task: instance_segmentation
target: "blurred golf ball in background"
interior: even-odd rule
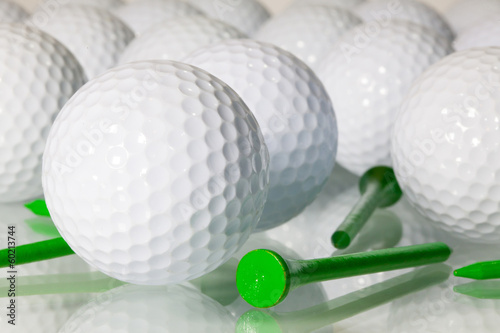
[[[309,67],[293,55],[273,45],[249,40],[230,40],[217,43],[200,49],[187,57],[184,61],[204,69],[221,79],[235,89],[254,114],[262,129],[270,154],[270,189],[264,212],[256,230],[266,230],[286,222],[298,214],[316,198],[328,179],[334,166],[337,147],[337,127],[335,115],[329,98],[322,84]]]
[[[338,118],[339,136],[339,148],[337,161],[351,172],[360,175],[371,167],[378,165],[390,165],[390,130],[403,98],[406,96],[413,81],[431,65],[452,51],[450,43],[436,33],[429,29],[408,21],[368,22],[354,29],[340,39],[338,43],[323,60],[318,72],[331,98]]]

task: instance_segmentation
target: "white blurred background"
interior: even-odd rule
[[[294,0],[260,0],[260,2],[267,6],[273,13],[279,12]],[[447,8],[447,7],[456,0],[420,0],[441,11]],[[28,9],[32,9],[40,0],[17,0],[17,2],[23,5]],[[129,1],[134,1],[132,0],[126,0]]]

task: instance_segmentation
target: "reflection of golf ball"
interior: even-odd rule
[[[9,0],[0,0],[0,23],[10,23],[22,21],[29,17],[29,14],[22,7],[15,3]]]
[[[439,285],[431,287],[417,293],[409,295],[393,302],[389,310],[388,327],[388,332],[393,333],[417,333],[440,332],[467,333],[472,332],[491,333],[498,332],[498,325],[500,318],[500,303],[496,300],[477,299],[453,292],[451,281]],[[453,283],[458,283],[458,281],[453,281]]]
[[[42,194],[41,179],[42,155],[49,130],[55,117],[64,104],[85,81],[83,69],[73,55],[61,44],[43,32],[18,24],[2,24],[0,28],[0,104],[0,202],[11,202],[29,200]]]
[[[44,157],[44,192],[51,215],[61,234],[77,254],[104,273],[121,280],[139,284],[158,284],[177,283],[198,277],[214,269],[229,259],[253,231],[261,215],[267,194],[269,155],[255,118],[238,95],[220,80],[197,68],[179,63],[164,61],[135,62],[109,70],[80,89],[62,110],[50,133]]]
[[[458,35],[454,42],[454,46],[457,51],[459,51],[471,48],[494,46],[500,46],[500,18],[487,20],[477,25]]]
[[[365,2],[359,6],[355,7],[353,11],[366,22],[377,20],[385,21],[390,20],[404,20],[419,24],[433,30],[451,42],[454,38],[454,34],[451,28],[442,16],[429,6],[419,1],[413,0],[396,1],[390,0],[371,0]]]
[[[337,45],[327,56],[319,67],[318,73],[331,97],[338,118],[339,128],[339,143],[338,162],[350,171],[360,175],[374,165],[390,165],[390,131],[396,113],[399,109],[401,101],[406,95],[413,81],[429,66],[451,52],[451,46],[446,40],[427,28],[405,21],[392,21],[385,25],[379,24],[375,26],[373,21],[362,25],[343,36]]]
[[[270,166],[270,189],[264,212],[258,226],[258,230],[269,229],[287,221],[299,213],[314,200],[325,184],[334,166],[337,143],[337,132],[335,116],[330,100],[322,84],[313,72],[303,63],[291,54],[272,45],[248,40],[233,40],[222,42],[200,49],[184,60],[212,73],[234,88],[253,112],[262,128],[271,157]]]
[[[199,10],[183,1],[173,0],[141,0],[132,2],[120,7],[114,11],[114,14],[131,27],[137,36],[138,36],[156,24],[162,23],[178,17],[202,14]]]
[[[456,33],[460,34],[466,31],[470,28],[477,25],[486,20],[493,19],[498,19],[500,16],[500,1],[496,0],[457,0],[452,5],[445,13],[446,18]]]
[[[146,31],[133,41],[130,44],[123,53],[120,59],[120,63],[124,63],[141,60],[180,60],[197,49],[223,40],[230,39],[245,38],[244,34],[240,32],[235,28],[225,23],[204,16],[196,15],[181,17],[163,23],[157,24]]]
[[[274,17],[261,28],[255,36],[255,39],[274,44],[292,53],[310,66],[315,70],[318,64],[343,34],[362,22],[360,19],[347,10],[332,6],[320,5],[294,5],[282,13]]]
[[[234,1],[208,0],[187,0],[187,2],[200,9],[208,16],[236,27],[251,37],[255,33],[262,24],[269,19],[270,15],[266,8],[259,3],[259,1],[255,0]]]
[[[140,286],[126,285],[96,296],[94,300],[83,306],[70,318],[59,332],[64,333],[92,332],[97,333],[113,333],[130,332],[153,333],[159,332],[170,333],[212,332],[229,333],[234,332],[235,320],[227,310],[213,300],[192,288],[180,285],[148,287]]]
[[[134,34],[125,24],[103,9],[91,6],[71,5],[62,5],[50,16],[45,19],[34,15],[31,23],[37,27],[51,35],[65,45],[75,56],[83,66],[88,77],[90,79],[96,76],[115,65],[121,53],[128,43],[134,38]]]
[[[493,48],[472,49],[452,54],[430,68],[416,81],[402,106],[394,125],[392,144],[392,157],[397,178],[403,190],[412,204],[422,213],[447,231],[452,231],[469,238],[485,241],[500,241],[500,178],[500,128],[498,124],[498,112],[500,105],[500,48]]]

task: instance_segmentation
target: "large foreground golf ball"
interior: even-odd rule
[[[43,180],[45,197],[52,217],[61,234],[75,252],[90,264],[108,275],[130,283],[155,285],[181,282],[198,277],[214,269],[229,259],[253,231],[261,215],[267,194],[269,155],[256,120],[238,95],[222,81],[195,67],[175,62],[158,61],[154,62],[135,62],[111,69],[88,83],[65,105],[51,130],[44,156]]]
[[[349,30],[362,23],[360,19],[347,10],[332,6],[322,5],[313,5],[297,4],[271,19],[255,34],[255,39],[274,44],[292,53],[314,69],[338,40]]]
[[[322,84],[316,76],[306,65],[293,55],[272,45],[249,40],[232,40],[222,42],[200,49],[185,59],[186,62],[204,69],[220,78],[231,86],[243,99],[257,119],[261,127],[271,156],[270,167],[270,189],[263,215],[257,229],[262,230],[269,229],[287,221],[299,213],[314,200],[325,184],[334,166],[337,146],[337,133],[336,120],[331,102]]]
[[[454,46],[457,51],[459,51],[471,48],[483,47],[496,46],[500,46],[500,15],[497,19],[493,19],[487,20],[483,22],[478,25],[473,27],[458,35],[454,42]]]
[[[0,25],[0,97],[0,157],[0,202],[12,202],[29,200],[42,194],[41,178],[42,156],[49,130],[57,114],[65,103],[84,83],[86,79],[81,66],[68,49],[47,34],[20,24],[11,23]]]
[[[500,47],[491,48],[472,49],[452,54],[430,68],[416,81],[402,106],[394,125],[392,144],[392,156],[397,178],[403,190],[412,204],[423,214],[445,230],[456,233],[470,239],[485,241],[500,241],[500,127],[499,123],[500,101]]]
[[[178,17],[193,15],[198,15],[202,14],[200,10],[183,1],[175,0],[138,0],[119,7],[113,13],[124,22],[131,27],[134,32],[138,36],[156,24],[168,21]]]
[[[270,14],[266,8],[257,0],[239,0],[235,1],[207,0],[187,0],[187,2],[203,11],[206,15],[215,19],[220,20],[237,28],[248,35],[251,36],[258,30],[261,25],[269,19]]]
[[[154,25],[131,43],[123,53],[120,59],[120,63],[124,63],[142,60],[180,60],[199,48],[227,39],[245,38],[244,34],[235,28],[223,22],[199,15],[193,15],[174,19],[167,22]]]
[[[93,78],[116,64],[120,55],[129,42],[134,38],[134,33],[121,21],[105,10],[94,6],[70,5],[64,5],[57,8],[53,14],[44,18],[45,16],[35,13],[32,18],[31,23],[51,35],[65,45],[75,56],[80,62],[84,68],[88,78]]]
[[[436,11],[427,5],[419,1],[415,0],[393,1],[395,0],[370,0],[354,8],[353,12],[360,17],[366,22],[375,21],[402,20],[413,22],[429,28],[433,30],[441,35],[451,42],[454,38],[454,34],[451,28],[445,19]]]
[[[390,165],[390,131],[396,114],[413,81],[430,66],[452,51],[450,43],[428,28],[406,21],[391,21],[386,24],[372,22],[364,24],[345,35],[327,56],[319,67],[318,72],[332,100],[338,118],[339,140],[338,162],[350,171],[359,175],[376,165]]]
[[[23,21],[29,17],[29,15],[26,10],[25,10],[20,6],[16,3],[9,0],[0,0],[0,23],[10,23]]]

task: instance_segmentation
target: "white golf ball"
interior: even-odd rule
[[[385,22],[389,20],[404,20],[416,23],[431,29],[438,33],[451,42],[454,38],[454,34],[451,28],[445,19],[435,10],[422,2],[415,0],[393,1],[395,0],[370,0],[354,8],[353,12],[360,17],[366,22],[377,21],[381,21]]]
[[[457,51],[459,51],[471,48],[494,46],[500,46],[500,18],[483,21],[478,25],[473,27],[458,35],[454,42],[454,46]]]
[[[496,0],[457,0],[452,5],[444,14],[444,16],[458,35],[479,24],[484,21],[491,19],[500,19],[500,1]]]
[[[29,17],[28,12],[18,4],[9,0],[0,0],[0,23],[10,23],[19,22],[23,21]]]
[[[252,233],[261,215],[267,194],[269,155],[256,120],[238,95],[222,81],[195,67],[168,61],[135,62],[109,70],[80,89],[61,111],[50,133],[44,156],[43,182],[46,201],[52,217],[62,236],[79,256],[102,272],[123,281],[153,285],[177,283],[196,278],[216,268],[230,258]]]
[[[30,200],[43,194],[41,181],[42,155],[48,133],[54,119],[64,104],[85,82],[85,75],[81,66],[72,54],[62,44],[43,32],[17,23],[0,24],[0,103],[0,202],[14,202]]]
[[[88,78],[91,79],[117,64],[118,58],[126,46],[134,37],[134,33],[122,22],[107,11],[98,7],[77,5],[64,5],[57,8],[52,15],[48,15],[44,12],[38,11],[34,14],[31,20],[31,24],[51,35],[65,45],[75,56],[80,62],[84,68]]]
[[[332,100],[338,118],[339,134],[339,148],[337,162],[352,172],[359,175],[376,165],[390,165],[390,131],[396,114],[413,81],[431,65],[438,61],[452,51],[451,44],[432,30],[407,21],[391,21],[384,25],[380,22],[365,23],[344,36],[325,58],[319,68],[318,72]]]
[[[181,285],[148,287],[142,286],[126,285],[96,296],[93,300],[79,309],[58,332],[63,333],[115,333],[130,332],[153,333],[185,333],[204,332],[231,333],[235,332],[235,318],[221,305],[193,288]]]
[[[500,104],[500,47],[472,49],[452,54],[430,68],[415,82],[403,104],[394,125],[392,143],[392,155],[395,172],[401,187],[411,203],[425,216],[431,219],[441,228],[466,238],[480,241],[497,242],[500,238],[500,178],[500,128],[498,124],[498,115]]]
[[[269,19],[270,14],[266,8],[256,0],[242,0],[232,1],[210,0],[187,0],[187,2],[203,11],[206,15],[215,19],[220,20],[237,28],[251,37],[258,30],[261,25]]]
[[[156,24],[167,22],[172,19],[183,16],[196,15],[202,14],[202,12],[193,6],[184,1],[174,0],[137,0],[120,7],[113,11],[113,13],[129,26],[134,32],[138,36]]]
[[[356,26],[362,23],[360,19],[347,10],[332,6],[322,5],[297,5],[289,8],[282,13],[274,17],[261,28],[255,36],[255,39],[273,44],[282,48],[292,53],[306,63],[313,69],[316,70],[319,63],[340,38],[344,34]]]
[[[314,200],[325,184],[334,166],[337,146],[337,131],[335,115],[329,98],[322,84],[316,76],[306,65],[293,55],[272,45],[249,40],[228,40],[200,49],[185,59],[186,62],[204,69],[220,78],[234,89],[243,99],[255,115],[262,129],[270,154],[270,187],[269,194],[262,217],[257,227],[259,231],[272,228],[289,220],[298,214]]]
[[[123,53],[120,59],[120,63],[124,63],[142,60],[180,60],[199,48],[224,40],[229,39],[245,38],[245,35],[233,27],[225,23],[203,16],[194,15],[190,16],[176,18],[167,22],[157,24],[146,31],[129,44]]]

